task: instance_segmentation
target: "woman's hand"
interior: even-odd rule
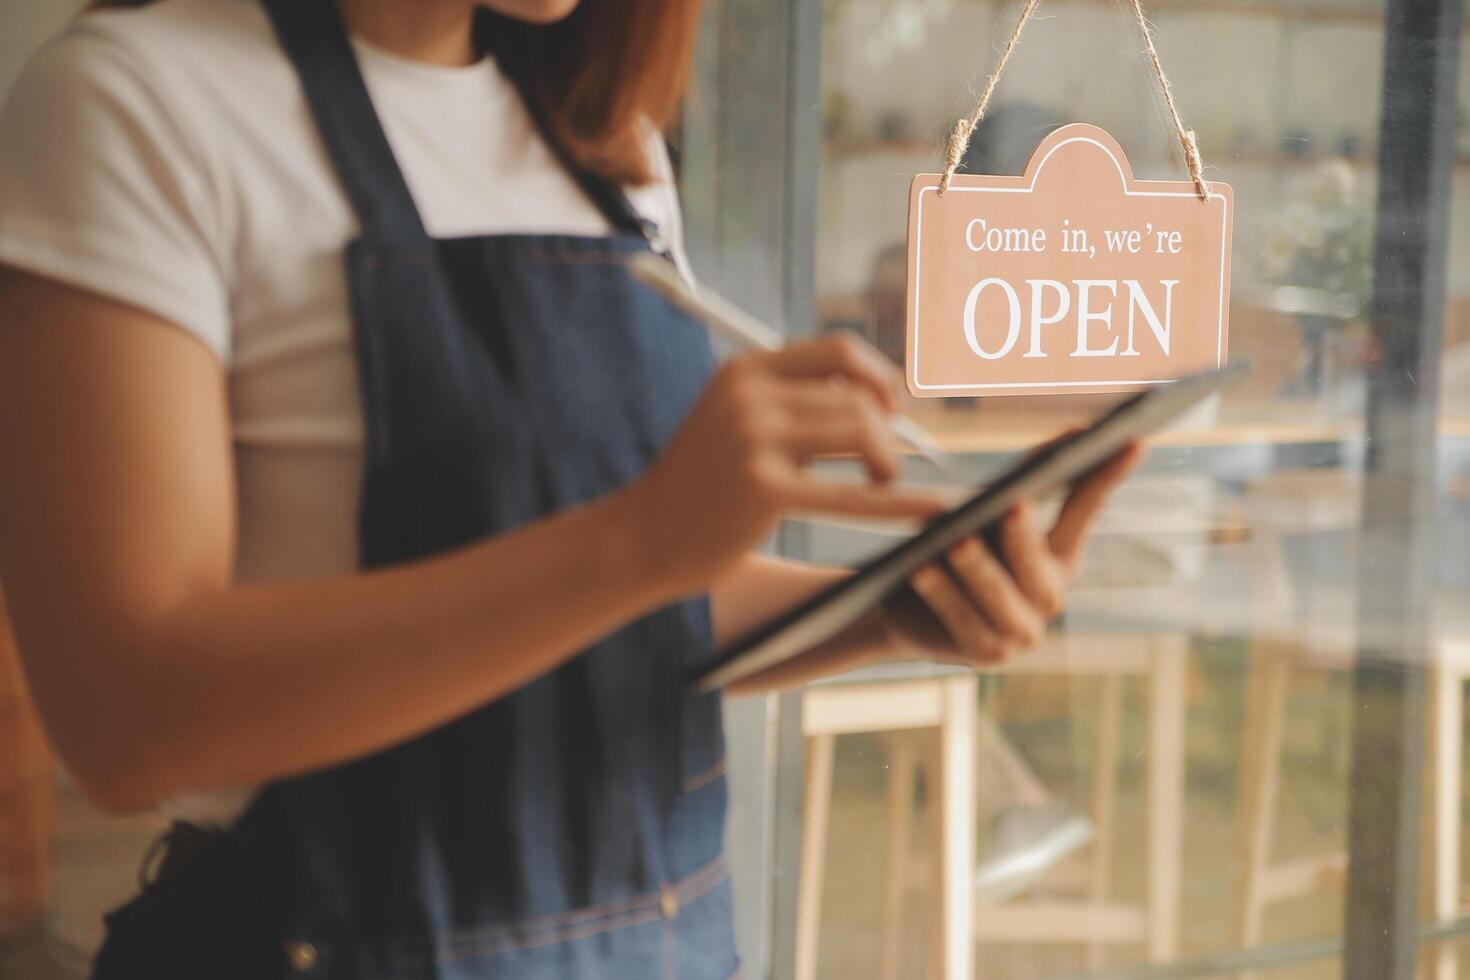
[[[999,555],[979,537],[968,538],[950,550],[943,562],[924,566],[910,577],[910,588],[889,603],[881,620],[894,650],[969,666],[992,666],[1041,642],[1049,621],[1061,612],[1068,584],[1080,561],[1089,531],[1112,489],[1135,467],[1142,456],[1142,449],[1134,443],[1073,488],[1050,530],[1040,528],[1033,503],[1020,503],[1003,521],[998,535]]]
[[[897,410],[901,379],[897,369],[870,345],[841,334],[771,352],[733,359],[723,364],[660,460],[629,492],[662,565],[660,572],[683,590],[702,588],[761,541],[785,514],[800,512],[885,517],[927,518],[946,509],[941,494],[893,486],[900,465],[889,418]],[[848,453],[860,457],[872,480],[867,483],[837,482],[812,476],[806,466],[815,456]]]

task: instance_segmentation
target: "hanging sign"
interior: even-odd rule
[[[919,397],[1069,393],[1130,390],[1171,381],[1194,371],[1226,363],[1233,201],[1230,186],[1217,182],[1136,180],[1120,146],[1103,129],[1074,123],[1053,132],[1037,148],[1022,177],[953,174],[944,188],[945,175],[918,175],[911,185],[908,234],[907,375],[910,392]]]

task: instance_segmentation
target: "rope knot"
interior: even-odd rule
[[[1207,200],[1209,192],[1207,184],[1202,175],[1202,163],[1197,144],[1195,131],[1188,130],[1180,133],[1180,140],[1185,157],[1186,165],[1197,194],[1201,200]]]
[[[946,155],[946,165],[939,186],[938,193],[941,197],[947,190],[966,151],[975,125],[967,119],[960,119],[956,123],[948,139]]]

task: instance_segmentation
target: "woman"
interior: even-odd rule
[[[38,57],[10,99],[0,133],[0,471],[0,562],[37,699],[59,750],[90,794],[118,811],[159,805],[181,823],[152,885],[111,918],[97,976],[438,978],[727,977],[737,972],[721,843],[725,802],[719,696],[694,696],[681,683],[718,645],[845,573],[761,559],[751,551],[787,512],[925,518],[941,506],[930,493],[900,489],[886,416],[896,408],[897,376],[870,347],[829,339],[713,366],[703,329],[631,283],[622,260],[650,248],[682,264],[677,203],[656,128],[669,120],[691,57],[694,3],[539,0],[164,0],[139,10],[93,12]],[[1078,488],[1047,531],[1023,507],[1006,523],[1004,563],[972,540],[912,581],[925,602],[899,605],[741,688],[753,692],[912,652],[985,664],[1036,641],[1059,602],[1091,518],[1136,455],[1128,453]],[[837,487],[808,475],[806,462],[824,452],[860,456],[873,480]]]

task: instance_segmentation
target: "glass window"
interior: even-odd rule
[[[1156,439],[1147,467],[1116,496],[1082,567],[1067,612],[1042,648],[984,675],[905,665],[837,679],[774,702],[758,743],[778,764],[759,789],[770,823],[761,886],[772,977],[1015,978],[1170,976],[1405,977],[1406,950],[1442,978],[1454,977],[1470,926],[1461,917],[1462,770],[1467,588],[1470,356],[1470,175],[1464,114],[1470,74],[1458,65],[1459,8],[1367,0],[1303,3],[1185,0],[1145,5],[1186,124],[1196,130],[1208,177],[1231,183],[1236,197],[1229,358],[1253,363],[1250,379]],[[1022,6],[977,0],[825,0],[818,11],[739,3],[721,5],[701,60],[705,99],[689,116],[726,143],[685,178],[690,204],[767,223],[713,230],[700,274],[792,330],[853,330],[898,360],[904,350],[908,185],[915,173],[937,171],[953,121],[968,112]],[[1043,2],[1016,50],[964,163],[969,172],[1018,173],[1051,128],[1078,120],[1108,129],[1143,179],[1187,176],[1129,5]],[[981,481],[1036,442],[1099,414],[1111,395],[915,399],[910,412],[962,460],[956,486]],[[811,524],[787,528],[780,545],[800,557],[853,563],[893,539],[884,529]],[[916,459],[907,478],[942,479]],[[759,188],[747,184],[751,159],[762,160]]]
[[[1230,357],[1254,365],[1248,380],[1155,440],[1147,467],[1115,498],[1081,568],[1067,611],[1041,648],[985,674],[908,663],[847,676],[778,698],[730,703],[731,850],[743,955],[749,977],[933,980],[1240,976],[1409,980],[1416,964],[1439,980],[1457,976],[1470,934],[1463,870],[1465,685],[1470,671],[1470,128],[1470,71],[1460,59],[1461,13],[1449,0],[1158,0],[1146,6],[1186,124],[1196,129],[1207,175],[1235,188]],[[691,96],[677,139],[690,254],[700,278],[791,332],[850,330],[903,358],[908,181],[938,168],[951,124],[969,110],[1022,6],[985,0],[727,0],[708,2]],[[1107,128],[1141,177],[1182,179],[1186,172],[1128,6],[1081,0],[1046,0],[1026,30],[964,164],[970,172],[1017,173],[1052,127],[1078,120]],[[904,477],[962,488],[982,482],[1036,442],[1100,413],[1109,395],[916,399],[909,411],[957,457],[959,472],[944,478],[914,459]],[[103,822],[63,784],[57,932],[69,952],[95,944],[100,909],[125,893],[154,821]],[[773,546],[795,557],[850,564],[886,545],[895,531],[877,526],[789,523]],[[28,2],[7,8],[0,31],[0,94],[31,48],[80,5]]]

